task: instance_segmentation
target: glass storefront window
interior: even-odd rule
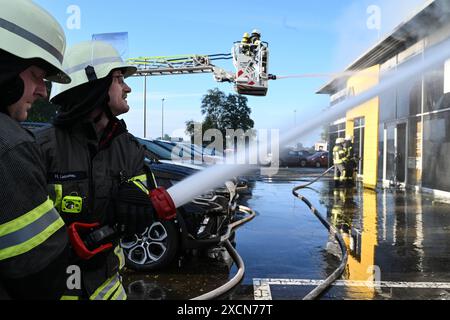
[[[423,170],[422,174],[423,186],[427,188],[441,190],[450,192],[450,112],[448,111],[424,116],[423,161]]]
[[[381,123],[382,122],[388,121],[390,120],[395,119],[396,113],[396,89],[392,89],[386,91],[379,95],[380,114],[379,114]]]
[[[424,77],[424,95],[425,101],[424,108],[424,112],[429,112],[444,109],[450,107],[445,104],[443,100],[444,92],[444,65],[439,65],[426,73]]]
[[[354,119],[354,139],[353,143],[354,151],[355,156],[359,158],[360,159],[358,163],[358,173],[359,175],[363,175],[364,171],[364,145],[365,117],[360,117],[362,118],[358,118]]]
[[[379,139],[378,158],[378,180],[380,181],[384,178],[383,176],[384,170],[383,166],[384,162],[384,124],[380,124],[379,127]]]
[[[396,180],[395,174],[395,158],[396,160],[395,151],[395,125],[387,125],[386,128],[387,135],[386,148],[386,175],[385,179],[393,181]]]
[[[422,145],[422,125],[420,117],[413,117],[409,119],[408,134],[408,154],[407,165],[408,185],[416,185],[420,184],[421,179]]]

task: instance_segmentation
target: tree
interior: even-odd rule
[[[163,135],[165,136],[163,137],[157,137],[156,139],[158,140],[171,141],[172,139],[171,135],[170,137],[167,133]]]
[[[212,118],[206,117],[204,121],[202,122],[196,122],[192,120],[187,121],[186,124],[186,128],[185,133],[191,137],[191,143],[194,143],[194,138],[195,136],[199,136],[203,137],[206,131],[210,129],[214,129],[213,123],[211,119]],[[199,130],[201,127],[201,131]]]
[[[30,111],[29,110],[27,121],[31,122],[52,123],[55,118],[57,114],[57,106],[44,99],[39,99],[34,102]]]
[[[206,131],[210,129],[216,129],[221,131],[224,140],[223,142],[225,146],[226,133],[227,129],[231,129],[236,130],[241,129],[244,131],[248,131],[254,127],[254,122],[251,118],[251,108],[247,106],[248,100],[245,96],[234,94],[229,94],[228,96],[217,88],[208,91],[207,93],[202,99],[201,111],[205,118],[201,124],[202,126],[202,132],[196,132],[195,128],[198,127],[193,120],[186,122],[186,133],[191,136],[191,141],[194,141],[194,135],[199,134],[203,136]]]
[[[27,121],[32,122],[37,122],[48,123],[53,122],[57,114],[58,108],[57,106],[51,103],[45,99],[37,99],[33,104],[31,109],[28,113]],[[50,95],[51,87],[51,82],[46,82],[47,94]]]
[[[217,88],[212,90],[208,90],[208,92],[202,99],[201,111],[202,115],[206,115],[207,120],[212,126],[212,127],[217,129],[221,127],[221,123],[220,125],[222,114],[222,110],[226,100],[226,95],[221,91]]]
[[[247,105],[248,100],[246,97],[239,95],[231,95],[231,94],[227,97],[222,109],[221,122],[222,127],[226,129],[235,129],[233,130],[241,129],[245,131],[254,128],[254,121],[250,118],[251,110]]]

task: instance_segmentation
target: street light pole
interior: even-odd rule
[[[161,139],[162,141],[164,138],[164,103],[165,99],[163,97],[162,102],[162,124]]]
[[[146,99],[147,83],[147,76],[144,76],[144,138],[146,138],[146,107]]]

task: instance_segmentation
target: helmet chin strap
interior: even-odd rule
[[[115,119],[115,117],[112,112],[111,109],[108,104],[109,104],[109,96],[108,96],[102,108],[102,112],[99,113],[93,120],[96,125],[102,118],[104,114],[105,114],[108,119],[108,121]]]
[[[1,86],[0,87],[0,112],[10,115],[9,114],[7,107],[19,101],[22,96],[23,96],[24,92],[24,83],[20,76],[17,75],[9,81]]]

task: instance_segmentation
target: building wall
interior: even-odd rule
[[[364,164],[363,182],[365,187],[375,189],[377,184],[378,162],[378,147],[379,113],[379,98],[377,97],[347,112],[346,119],[346,136],[354,136],[354,128],[353,123],[354,119],[364,117],[365,121],[364,152],[363,158]],[[356,96],[362,92],[365,91],[378,84],[379,80],[380,65],[375,66],[367,69],[349,78],[347,82],[347,86]]]

